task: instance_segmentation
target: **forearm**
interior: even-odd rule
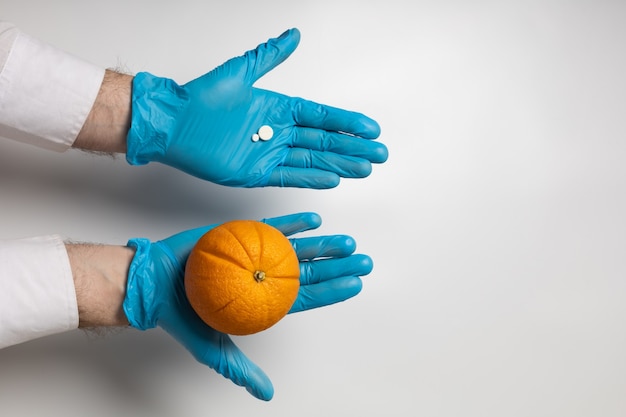
[[[134,250],[124,246],[84,244],[66,244],[74,281],[79,315],[79,327],[125,326],[129,324],[122,306],[126,292],[126,283],[129,266],[134,255]]]
[[[133,76],[116,72],[111,70],[106,70],[103,81],[95,101],[84,124],[72,146],[79,149],[102,152],[117,153],[126,153],[126,138],[130,126],[132,82]]]

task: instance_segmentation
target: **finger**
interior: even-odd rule
[[[214,362],[209,365],[226,378],[230,380],[237,385],[244,387],[250,394],[259,399],[269,401],[273,396],[274,391],[272,383],[263,370],[257,365],[248,359],[246,355],[239,349],[229,337],[222,335],[222,340],[220,344],[221,351],[219,361],[215,362],[216,355],[212,352],[207,352],[206,358],[200,360],[200,363],[208,359]],[[218,347],[213,345],[212,349]]]
[[[307,310],[333,304],[344,301],[358,294],[362,288],[362,280],[358,277],[343,277],[313,285],[300,287],[297,299],[292,306],[288,314]]]
[[[294,52],[298,45],[300,40],[300,32],[294,28],[286,31],[277,38],[270,39],[265,43],[261,44],[256,48],[245,53],[244,57],[248,67],[253,69],[247,74],[251,85],[261,77],[284,61]]]
[[[300,232],[317,228],[321,223],[321,218],[317,213],[300,213],[274,218],[261,220],[262,222],[267,223],[279,229],[287,236]],[[210,230],[217,226],[213,224],[181,232],[166,239],[163,242],[166,246],[172,248],[172,251],[178,262],[183,266],[189,253],[200,238]]]
[[[352,254],[356,248],[356,243],[352,237],[344,235],[327,236],[303,238],[296,238],[290,239],[293,247],[300,261],[307,260],[311,260],[320,257],[335,257],[339,258],[346,257]]]
[[[239,349],[228,335],[217,331],[206,325],[190,308],[182,308],[173,314],[169,314],[158,323],[163,329],[184,345],[197,361],[208,366],[237,385],[243,387],[255,397],[266,401],[272,398],[274,391],[272,383],[262,369],[253,362]]]
[[[346,155],[363,158],[373,163],[382,163],[386,161],[388,157],[388,151],[385,145],[379,142],[334,132],[330,132],[325,130],[301,127],[294,128],[294,138],[292,146],[296,148],[300,148],[309,149],[317,151],[331,152],[337,154]]]
[[[362,276],[367,275],[373,270],[373,261],[369,256],[359,254],[341,258],[336,258],[324,259],[313,261],[305,261],[300,263],[300,284],[303,286],[312,285],[340,277],[351,276]]]
[[[161,244],[166,248],[170,247],[172,253],[180,265],[184,265],[190,252],[201,237],[216,226],[215,224],[196,228],[178,233],[162,241],[156,243]]]
[[[316,189],[329,189],[338,186],[340,181],[340,176],[333,172],[310,168],[299,168],[279,166],[273,169],[265,186],[286,187],[292,187]]]
[[[337,132],[342,132],[358,136],[363,138],[374,139],[380,135],[380,127],[376,121],[360,113],[345,110],[320,104],[299,98],[293,98],[292,106],[294,122],[299,126],[320,129]]]
[[[316,213],[310,212],[306,212],[302,213],[298,213],[274,218],[264,219],[261,221],[278,229],[286,236],[301,232],[318,228],[321,224],[322,220],[320,216]]]
[[[371,163],[365,159],[328,152],[323,152],[300,148],[292,148],[287,153],[282,165],[287,167],[298,168],[312,168],[318,170],[335,173],[341,177],[348,178],[364,178],[371,174],[372,170]]]

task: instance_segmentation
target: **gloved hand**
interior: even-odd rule
[[[274,390],[271,382],[264,372],[241,352],[228,335],[217,331],[205,324],[195,313],[186,298],[184,287],[184,267],[190,251],[200,237],[216,225],[212,225],[183,232],[156,243],[145,239],[131,239],[127,245],[134,248],[136,252],[129,268],[126,297],[123,306],[129,322],[133,327],[143,330],[159,326],[181,343],[200,362],[207,365],[236,384],[244,387],[258,399],[271,400]],[[289,313],[301,311],[336,303],[352,297],[359,293],[362,285],[360,277],[371,272],[372,262],[369,256],[354,254],[355,242],[349,236],[335,235],[333,236],[298,238],[290,239],[300,261],[300,289],[296,300]],[[263,221],[282,231],[286,236],[319,227],[321,220],[316,213],[301,213],[270,219]]]
[[[134,76],[132,91],[132,118],[127,140],[127,161],[135,166],[156,160],[203,179],[227,186],[253,187],[274,186],[312,188],[330,188],[338,185],[341,177],[360,178],[371,174],[371,163],[383,163],[388,157],[387,147],[373,140],[379,136],[380,128],[375,121],[361,114],[327,106],[253,87],[257,80],[285,60],[297,47],[300,37],[298,29],[292,29],[239,57],[233,58],[210,72],[182,86],[170,79],[160,78],[145,72]],[[273,128],[273,137],[267,141],[253,141],[252,137],[264,124]]]

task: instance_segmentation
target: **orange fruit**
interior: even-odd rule
[[[246,335],[256,333],[272,326],[285,316],[295,301],[299,290],[299,261],[290,241],[277,229],[262,222],[250,220],[234,220],[213,228],[200,238],[190,253],[185,270],[184,284],[187,297],[193,309],[204,322],[218,331],[234,335]]]

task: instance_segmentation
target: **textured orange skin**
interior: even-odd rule
[[[288,239],[278,230],[264,223],[250,220],[235,220],[221,225],[212,229],[200,238],[190,253],[186,266],[184,283],[187,297],[192,307],[204,322],[216,330],[233,335],[247,335],[259,332],[272,326],[285,316],[297,298],[299,287],[299,263],[296,253]],[[264,271],[265,277],[260,283],[255,277],[256,271]]]

